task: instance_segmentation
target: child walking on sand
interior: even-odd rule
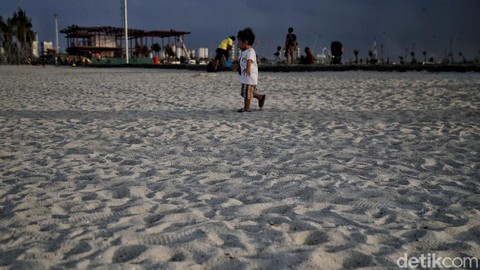
[[[240,75],[239,79],[241,83],[241,95],[244,99],[244,107],[237,112],[249,112],[250,105],[252,98],[258,99],[260,109],[264,106],[266,95],[261,95],[256,91],[258,80],[258,68],[255,50],[252,47],[255,40],[255,36],[251,28],[246,28],[246,29],[239,31],[237,36],[238,40],[238,47],[242,52],[240,59]]]

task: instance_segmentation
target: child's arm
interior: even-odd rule
[[[244,71],[244,73],[246,76],[250,76],[250,67],[253,61],[250,59],[248,59],[247,62],[247,66]]]

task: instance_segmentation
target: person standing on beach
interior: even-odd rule
[[[274,53],[275,57],[275,62],[276,64],[280,64],[281,60],[281,51],[282,47],[281,46],[277,46],[277,51]]]
[[[223,56],[227,61],[229,58],[229,53],[232,47],[233,47],[233,43],[235,40],[235,36],[231,36],[229,37],[224,39],[219,45],[216,51],[215,64],[215,70],[217,70],[219,66],[220,62]]]
[[[246,29],[239,31],[237,36],[238,40],[238,48],[242,51],[240,59],[239,79],[241,83],[241,95],[244,99],[244,107],[237,112],[250,112],[250,105],[252,98],[257,98],[259,102],[259,107],[263,108],[266,99],[266,95],[261,95],[256,91],[257,87],[258,79],[258,69],[256,53],[252,46],[255,40],[255,36],[251,28],[246,28]]]
[[[290,57],[290,64],[293,64],[294,62],[294,56],[297,50],[297,38],[295,34],[293,33],[293,29],[291,26],[288,30],[288,34],[287,34],[285,42],[286,60],[286,64],[288,64],[289,63],[289,59]]]

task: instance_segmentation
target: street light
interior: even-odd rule
[[[56,52],[58,55],[59,51],[59,44],[58,27],[58,15],[56,12],[54,15],[55,24],[55,28],[56,44]]]
[[[313,55],[314,54],[318,40],[319,40],[320,37],[321,39],[321,35],[318,35],[315,40],[312,50]]]
[[[127,0],[124,0],[124,22],[125,40],[125,56],[126,64],[130,63],[129,62],[129,55],[128,38],[128,24],[127,7]]]

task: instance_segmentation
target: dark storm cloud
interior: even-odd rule
[[[183,0],[173,1],[129,0],[129,27],[150,30],[168,30],[191,31],[191,35],[186,36],[187,46],[192,48],[207,47],[212,51],[224,36],[235,35],[241,29],[248,26],[252,27],[257,35],[256,48],[260,55],[270,57],[277,45],[283,45],[288,26],[294,27],[301,47],[310,46],[317,55],[323,47],[329,47],[331,40],[341,40],[345,47],[345,58],[353,57],[353,49],[359,49],[361,57],[365,58],[376,37],[378,49],[384,44],[384,56],[396,61],[400,55],[404,55],[414,48],[418,56],[425,50],[438,59],[443,57],[449,48],[450,41],[453,42],[455,54],[461,51],[469,58],[479,57],[480,35],[478,29],[480,18],[476,13],[480,10],[480,0],[321,0],[317,1],[303,0],[279,0],[275,1],[259,0],[232,1],[218,0]],[[2,0],[0,7],[0,15],[7,18],[19,7],[23,8],[32,19],[40,40],[54,40],[53,13],[58,12],[60,30],[72,24],[87,26],[103,25],[121,26],[122,19],[120,13],[122,0],[84,0],[80,1],[66,0]],[[60,35],[61,47],[65,49],[65,38]]]

